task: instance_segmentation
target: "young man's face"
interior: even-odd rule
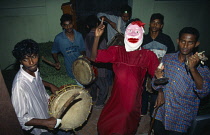
[[[154,20],[150,22],[150,30],[151,32],[155,32],[159,31],[163,28],[163,24],[161,23],[160,19],[154,19]]]
[[[177,39],[177,44],[178,42],[180,52],[182,55],[186,55],[190,54],[193,50],[193,49],[199,45],[199,42],[196,41],[196,36],[192,34],[184,33],[184,35],[183,33],[179,39]]]
[[[128,21],[130,18],[131,17],[129,13],[122,13],[121,17],[124,22],[128,22]]]
[[[23,65],[23,68],[27,73],[32,74],[32,73],[37,71],[38,63],[38,54],[33,54],[30,56],[25,56],[25,58],[19,62]]]
[[[73,32],[73,22],[71,21],[66,21],[62,24],[62,28],[65,29],[66,32],[69,33]]]
[[[143,35],[144,31],[143,27],[140,27],[136,24],[132,25],[134,24],[129,24],[126,29],[125,33],[125,37],[124,41],[125,43],[126,51],[133,51],[138,49],[141,45],[143,41]]]

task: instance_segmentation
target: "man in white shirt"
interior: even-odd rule
[[[104,21],[108,23],[107,28],[107,35],[108,43],[110,42],[113,37],[114,37],[117,32],[117,31],[123,34],[125,33],[126,23],[130,20],[132,13],[132,8],[128,5],[123,5],[121,8],[121,15],[119,16],[111,15],[104,13],[99,13],[98,12],[97,17],[101,19],[102,18],[104,18]]]
[[[13,52],[12,50],[13,55],[20,63],[20,68],[14,79],[12,89],[12,95],[11,99],[17,116],[21,126],[22,126],[22,129],[33,134],[38,135],[48,135],[53,134],[48,132],[47,128],[54,128],[57,122],[56,118],[52,117],[49,116],[48,111],[48,102],[49,96],[46,91],[44,87],[48,87],[51,89],[52,93],[56,93],[54,92],[60,89],[53,84],[43,81],[40,75],[38,69],[38,60],[39,58],[38,53],[39,51],[38,44],[34,41],[30,39],[25,39],[27,40],[23,40],[15,45]],[[62,132],[63,135],[66,132]]]

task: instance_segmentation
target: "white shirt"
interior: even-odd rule
[[[97,16],[99,18],[102,16],[106,16],[109,20],[115,23],[116,23],[118,31],[124,34],[125,32],[125,27],[126,23],[124,22],[120,16],[108,15],[110,14],[102,13],[98,13]],[[108,32],[107,34],[108,44],[111,42],[112,38],[116,35],[117,31],[113,29],[111,25],[109,23],[107,26],[107,32]]]
[[[19,70],[15,77],[12,88],[12,95],[11,99],[20,124],[24,130],[29,130],[34,127],[32,126],[25,126],[25,123],[29,121],[34,118],[42,119],[46,119],[50,117],[48,111],[48,102],[49,96],[46,91],[41,78],[39,74],[38,69],[35,73],[36,78],[32,76],[22,69],[22,65],[21,65]],[[32,131],[33,134],[38,135],[42,133],[43,132],[47,132],[46,130],[34,128]]]

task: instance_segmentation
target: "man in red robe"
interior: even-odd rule
[[[115,74],[114,82],[112,91],[109,99],[103,109],[98,122],[98,129],[99,135],[135,135],[137,130],[140,119],[141,101],[143,88],[142,87],[142,83],[144,82],[146,71],[149,75],[154,76],[155,71],[158,66],[159,62],[156,56],[152,51],[144,49],[141,46],[143,39],[144,27],[143,29],[144,24],[138,19],[134,19],[129,22],[126,28],[124,42],[126,46],[111,46],[106,50],[97,50],[98,46],[99,39],[103,32],[105,27],[103,24],[103,18],[102,23],[98,26],[95,32],[95,37],[93,46],[92,51],[91,59],[96,62],[113,63],[113,70]]]

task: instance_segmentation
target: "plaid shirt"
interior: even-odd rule
[[[161,106],[158,110],[156,117],[156,119],[162,121],[165,126],[165,129],[168,130],[180,132],[187,132],[187,130],[191,124],[192,120],[196,117],[200,101],[198,97],[199,96],[200,98],[204,97],[209,94],[210,90],[210,72],[207,66],[203,66],[199,65],[197,68],[198,71],[203,78],[203,88],[201,89],[197,89],[195,84],[190,74],[187,74],[184,63],[179,62],[178,57],[179,52],[175,53],[167,54],[163,57],[162,61],[165,68],[164,71],[165,77],[169,77],[169,81],[167,84],[163,86],[164,85],[155,86],[153,82],[153,88],[157,90],[158,88],[162,87],[163,89],[165,100],[165,104]],[[194,90],[198,93],[198,96],[195,93]],[[153,80],[154,82],[154,77]]]

